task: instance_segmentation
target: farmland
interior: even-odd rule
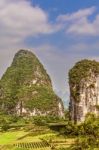
[[[84,123],[83,123],[76,125],[71,122],[67,119],[61,119],[49,117],[40,117],[26,118],[18,117],[6,116],[2,115],[0,127],[0,150],[98,150],[99,148],[99,121],[97,117],[96,119],[93,115],[88,117],[87,118]]]
[[[39,135],[32,135],[35,134],[30,131],[27,132],[23,130],[25,129],[22,129],[18,131],[8,131],[4,133],[0,132],[0,150],[22,150],[31,149],[36,150],[34,149],[43,150],[49,150],[53,147],[55,146],[58,147],[62,147],[62,145],[65,147],[67,147],[72,143],[74,142],[70,139],[66,139],[62,136],[58,136],[57,134],[59,133],[55,132],[57,133],[50,131],[52,130],[46,131],[50,133],[42,133]]]

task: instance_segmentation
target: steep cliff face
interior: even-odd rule
[[[43,66],[39,61],[37,57],[31,52],[26,50],[20,50],[15,56],[11,65],[7,70],[3,76],[0,82],[0,104],[1,110],[5,110],[6,113],[10,113],[10,114],[14,113],[20,115],[28,115],[32,116],[39,115],[45,115],[49,114],[50,115],[63,116],[63,105],[61,100],[58,96],[57,97],[53,91],[51,81],[49,76]]]
[[[93,113],[97,115],[98,117],[99,113],[99,62],[88,60],[83,60],[79,62],[70,70],[69,75],[70,94],[70,114],[71,120],[73,120],[75,122],[81,122],[85,120],[85,116],[89,113]]]

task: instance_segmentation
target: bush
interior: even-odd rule
[[[7,131],[10,127],[11,126],[7,123],[4,123],[1,128],[3,132],[4,131]]]
[[[67,125],[66,123],[64,134],[67,135],[76,135],[74,136],[80,135],[87,136],[91,136],[91,135],[95,137],[95,138],[99,138],[99,118],[96,117],[92,114],[88,114],[88,116],[86,116],[85,122],[84,122],[80,124],[76,125],[71,122],[67,122]]]
[[[81,137],[77,139],[75,145],[73,146],[71,146],[71,150],[88,150],[86,149],[90,150],[94,150],[94,148],[98,148],[99,148],[98,145],[99,147],[99,144],[95,138],[93,137],[95,136],[91,136],[82,138]]]

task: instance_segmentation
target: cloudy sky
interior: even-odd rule
[[[51,77],[54,89],[63,99],[67,105],[69,99],[68,76],[68,71],[78,60],[86,58],[99,60],[99,0],[0,0],[0,77],[4,73],[7,67],[11,64],[14,54],[20,49],[29,49],[35,53],[39,58],[45,67],[48,73]]]

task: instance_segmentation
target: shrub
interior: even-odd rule
[[[7,131],[10,127],[11,126],[7,123],[4,123],[1,128],[3,132],[4,131]]]

